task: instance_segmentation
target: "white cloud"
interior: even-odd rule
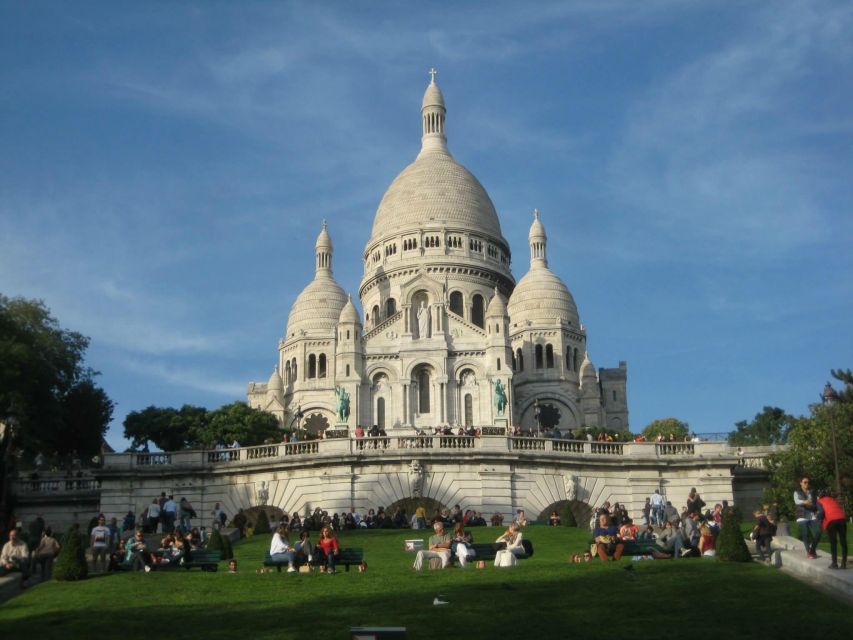
[[[175,366],[162,361],[143,359],[127,359],[116,362],[126,370],[183,388],[238,399],[244,399],[247,386],[246,381],[217,376],[207,369],[203,370],[196,368]]]

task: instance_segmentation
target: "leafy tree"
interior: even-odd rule
[[[735,446],[766,445],[781,444],[785,443],[793,418],[777,407],[766,406],[755,417],[751,422],[743,421],[736,422],[736,430],[731,432],[728,437],[728,445]]]
[[[199,436],[199,442],[207,446],[212,446],[218,443],[227,444],[235,440],[244,446],[259,445],[270,439],[277,441],[279,437],[279,424],[277,418],[268,412],[249,407],[246,403],[238,401],[224,406],[210,413],[207,426]]]
[[[85,579],[89,573],[85,557],[85,551],[78,528],[72,526],[63,538],[61,549],[54,566],[53,577],[59,581],[73,581]]]
[[[656,420],[647,425],[642,432],[647,441],[654,441],[660,433],[666,438],[672,433],[676,440],[683,440],[689,433],[689,424],[673,417]]]
[[[82,453],[92,453],[98,450],[112,414],[113,403],[93,382],[94,372],[83,365],[83,358],[90,340],[79,333],[62,329],[42,301],[0,297],[0,419],[13,416],[17,423],[14,446],[29,454],[44,450],[68,454],[72,448]],[[85,414],[87,426],[82,432],[68,434],[80,427],[79,419]],[[3,445],[10,446],[7,437]]]
[[[126,417],[124,423],[124,436],[131,440],[134,447],[140,447],[150,440],[157,448],[167,451],[179,450],[195,444],[206,427],[208,413],[206,409],[185,404],[180,410],[150,406],[141,411],[130,412]]]
[[[832,370],[833,376],[846,383],[845,389],[837,393],[833,403],[816,403],[810,407],[810,415],[794,419],[788,432],[786,449],[769,457],[768,466],[771,473],[771,486],[766,492],[766,500],[778,502],[780,512],[788,516],[794,514],[793,493],[802,475],[810,475],[813,487],[835,491],[839,483],[848,513],[853,505],[851,494],[853,490],[853,390],[853,374],[848,370]],[[838,462],[838,483],[836,479],[833,430]]]

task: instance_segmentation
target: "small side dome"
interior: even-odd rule
[[[326,334],[334,332],[339,317],[346,303],[347,297],[344,291],[333,278],[321,272],[298,296],[292,307],[288,318],[286,340],[291,338],[303,331],[310,334]]]
[[[357,310],[352,301],[352,297],[350,293],[347,303],[344,305],[339,318],[339,324],[347,323],[352,324],[360,325],[362,324]]]
[[[486,317],[504,317],[508,315],[507,308],[507,301],[495,286],[495,294],[492,298],[488,306],[486,313]]]
[[[582,379],[587,378],[596,378],[596,373],[595,368],[589,357],[588,352],[584,352],[584,357],[580,369],[580,376]]]
[[[267,386],[267,391],[283,391],[283,382],[278,370],[277,364],[274,370],[269,379]]]

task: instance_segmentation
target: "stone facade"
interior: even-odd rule
[[[422,148],[416,159],[396,177],[380,202],[363,256],[363,276],[358,293],[365,320],[332,275],[333,244],[325,221],[315,246],[315,277],[296,299],[278,347],[278,361],[268,382],[248,385],[248,404],[275,414],[286,429],[297,425],[315,431],[337,426],[376,425],[390,433],[413,433],[415,428],[506,424],[530,428],[553,426],[563,432],[586,425],[628,429],[627,365],[596,371],[588,356],[586,328],[581,324],[574,299],[563,281],[548,268],[546,231],[536,211],[530,231],[530,269],[517,284],[510,269],[511,255],[493,204],[480,182],[452,157],[446,145],[444,99],[433,76],[422,101]],[[350,412],[345,422],[335,415],[335,389],[343,389],[350,397]],[[495,384],[505,387],[508,404],[503,412],[495,404]]]

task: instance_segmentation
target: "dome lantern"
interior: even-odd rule
[[[531,268],[541,266],[547,267],[547,256],[546,252],[547,238],[544,227],[540,221],[538,209],[534,209],[534,220],[531,226],[528,238],[529,239],[531,255]]]
[[[433,151],[447,151],[445,131],[445,122],[446,110],[443,96],[440,89],[435,81],[436,70],[431,67],[430,72],[431,79],[430,83],[425,91],[422,103],[422,154]]]
[[[322,229],[315,244],[315,268],[317,272],[324,271],[331,275],[332,267],[333,245],[329,234],[327,230],[327,223],[324,218]]]

